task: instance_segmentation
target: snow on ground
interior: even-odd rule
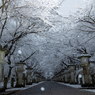
[[[11,91],[20,90],[24,90],[38,85],[45,82],[46,81],[43,81],[38,83],[34,83],[31,85],[27,85],[24,87],[18,88],[14,88],[6,89],[6,91]],[[75,84],[76,85],[71,84],[58,82],[60,84],[68,86],[75,88],[82,88],[81,85]],[[95,89],[80,89],[83,90],[93,92],[95,93]]]
[[[83,89],[90,92],[94,92],[95,94],[95,89]]]
[[[14,88],[6,89],[6,91],[11,91],[20,90],[24,90],[38,85],[42,83],[44,83],[44,81],[38,83],[34,83],[31,85],[27,85],[24,87],[18,88]]]
[[[68,86],[75,88],[82,88],[81,85],[75,84],[76,85],[64,83],[57,82],[60,84],[62,84]]]
[[[71,84],[58,82],[60,84],[68,86],[75,88],[82,88],[81,85],[75,84],[76,85]],[[91,92],[94,92],[95,94],[95,89],[81,89],[83,90]]]

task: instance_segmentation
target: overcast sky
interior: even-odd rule
[[[63,16],[67,16],[72,13],[77,11],[79,7],[86,7],[84,6],[88,3],[86,2],[90,0],[64,0],[64,2],[62,3],[60,8],[59,11]]]

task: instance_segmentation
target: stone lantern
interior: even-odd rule
[[[34,80],[33,78],[32,82],[37,83],[38,83],[38,75],[36,71],[34,74]]]
[[[27,72],[26,84],[28,85],[32,85],[31,78],[31,70],[33,69],[29,68],[26,68]]]
[[[90,78],[88,72],[88,67],[90,66],[89,59],[91,56],[87,54],[83,54],[77,58],[80,58],[81,60],[81,67],[83,68],[84,80],[84,84],[81,86],[90,86],[91,85]]]
[[[64,73],[64,69],[62,69],[61,71],[61,75],[62,83],[64,81],[63,77]]]
[[[70,80],[70,84],[75,84],[75,77],[74,73],[75,69],[75,65],[71,64],[69,66],[70,76],[71,76]]]
[[[69,73],[68,69],[65,69],[64,72],[65,79],[65,83],[69,83],[68,77]]]
[[[21,62],[16,64],[17,66],[16,70],[17,68],[17,80],[16,87],[23,87],[23,75],[24,67],[25,63],[24,63]]]
[[[32,83],[36,83],[36,79],[35,74],[33,74],[32,81]]]
[[[3,66],[6,62],[5,63],[4,57],[6,50],[5,48],[4,50],[0,44],[0,83],[3,82],[4,70]],[[2,88],[1,86],[0,88]]]
[[[58,78],[58,82],[62,82],[62,78],[60,74],[57,78]]]
[[[37,72],[35,74],[37,84],[39,81],[39,74]]]

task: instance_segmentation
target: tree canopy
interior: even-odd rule
[[[63,17],[58,11],[59,6],[62,1],[52,0],[47,0],[47,2],[44,0],[40,1],[40,0],[33,1],[35,0],[2,0],[0,4],[0,44],[3,48],[7,48],[7,51],[5,55],[5,59],[8,65],[10,65],[12,69],[13,68],[15,64],[21,61],[25,62],[27,66],[28,66],[35,69],[35,71],[40,72],[43,76],[47,77],[48,76],[53,78],[54,74],[59,72],[66,66],[62,65],[62,61],[66,64],[71,64],[71,62],[78,65],[80,62],[77,58],[78,55],[83,53],[87,53],[93,56],[92,57],[92,61],[94,56],[95,42],[95,10],[95,1],[93,0],[89,1],[89,7],[88,4],[85,8],[81,9],[74,14],[67,17]],[[19,49],[21,52],[21,54],[18,53]]]

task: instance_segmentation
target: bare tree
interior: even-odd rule
[[[78,25],[77,29],[81,31],[88,32],[95,32],[95,11],[94,13],[95,7],[95,1],[94,0],[88,5],[90,6],[88,6],[84,9],[83,9],[81,13],[80,11],[78,18],[78,22],[77,20]]]

